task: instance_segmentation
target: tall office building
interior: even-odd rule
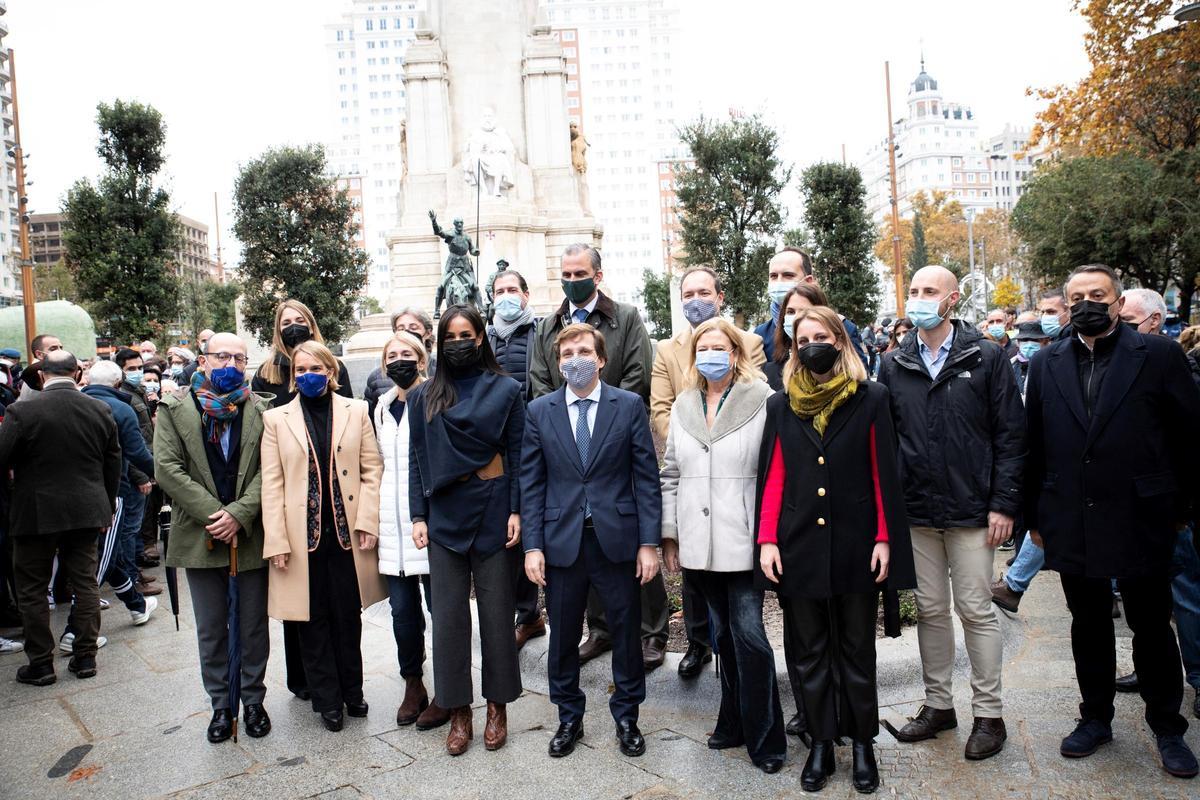
[[[415,37],[418,14],[427,9],[427,0],[351,0],[337,21],[324,26],[329,86],[328,114],[335,132],[326,145],[328,170],[350,194],[360,222],[360,242],[370,258],[367,293],[384,303],[391,288],[386,234],[397,222],[397,196],[404,169],[402,139],[406,105],[403,78],[404,53]]]
[[[6,154],[15,145],[10,66],[7,45],[3,42],[9,32],[7,23],[0,18],[0,124],[2,125],[5,156],[0,162],[0,186],[4,187],[3,200],[0,204],[0,307],[22,304],[20,272],[19,212],[15,168],[15,161]],[[7,0],[0,0],[0,17],[7,12]]]
[[[638,303],[643,269],[662,270],[664,251],[659,163],[686,157],[687,152],[676,136],[676,115],[688,112],[674,107],[675,68],[671,46],[680,33],[676,0],[547,0],[544,4],[549,24],[558,31],[568,68],[567,95],[570,115],[578,115],[589,146],[587,179],[592,213],[604,224],[603,258],[606,288],[619,302]]]

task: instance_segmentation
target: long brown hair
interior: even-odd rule
[[[833,370],[833,375],[846,374],[853,380],[862,381],[867,379],[866,371],[851,342],[841,319],[833,309],[826,306],[803,309],[797,312],[796,325],[806,319],[815,319],[833,336],[834,342],[839,349],[839,357]],[[791,351],[792,355],[785,370],[784,381],[785,385],[789,382],[794,371],[798,369],[805,369],[799,362],[797,354],[798,350],[793,336]]]
[[[785,330],[784,320],[786,316],[788,304],[793,297],[798,295],[805,298],[814,306],[829,306],[827,297],[822,289],[814,283],[801,282],[786,294],[780,306],[777,317],[775,334],[774,361],[781,364],[787,360],[791,351],[791,338]]]
[[[295,298],[288,298],[277,304],[274,316],[272,346],[267,357],[259,368],[259,374],[270,384],[282,384],[290,380],[290,365],[287,375],[281,368],[279,362],[281,356],[290,362],[293,351],[282,342],[280,321],[285,310],[290,308],[300,312],[310,330],[311,340],[323,344],[325,343],[314,315],[305,304]]]
[[[459,317],[464,317],[471,325],[476,336],[483,336],[479,345],[480,357],[480,366],[483,371],[501,375],[507,374],[500,366],[495,357],[485,332],[486,326],[481,315],[472,305],[453,305],[448,308],[439,321],[436,344],[439,361],[443,366],[435,371],[434,375],[424,390],[425,414],[426,422],[431,421],[434,416],[447,410],[456,404],[458,397],[449,366],[449,362],[443,359],[443,350],[449,323]]]

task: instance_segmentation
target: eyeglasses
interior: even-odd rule
[[[245,366],[248,362],[247,356],[240,354],[233,354],[226,352],[220,352],[216,353],[207,353],[204,357],[222,365],[232,359],[237,366]]]

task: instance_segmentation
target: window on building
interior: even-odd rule
[[[374,19],[366,19],[365,22],[365,31],[374,31]]]

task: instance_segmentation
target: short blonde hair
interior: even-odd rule
[[[732,361],[732,383],[752,383],[759,380],[765,380],[765,376],[753,362],[748,351],[743,345],[741,331],[726,319],[719,317],[714,317],[700,324],[692,333],[685,385],[702,391],[707,388],[707,381],[696,368],[695,363],[696,348],[699,341],[706,334],[715,331],[722,333],[728,340],[736,356]]]
[[[795,326],[805,319],[815,319],[833,336],[835,345],[839,347],[839,357],[833,369],[833,375],[845,374],[855,381],[862,381],[867,379],[866,371],[849,338],[842,320],[834,310],[828,307],[813,307],[799,310],[796,315],[791,348],[792,352],[784,372],[784,383],[789,382],[796,369],[805,369],[800,363],[798,357],[798,348],[795,341]]]
[[[333,392],[339,389],[340,385],[337,378],[340,372],[340,366],[338,361],[331,351],[323,344],[314,340],[309,340],[298,345],[292,350],[291,367],[291,373],[289,377],[289,391],[296,391],[295,374],[295,358],[297,354],[304,353],[316,359],[329,373],[328,380],[329,391]]]
[[[384,345],[381,352],[381,367],[386,373],[387,363],[387,352],[393,342],[398,342],[412,349],[417,353],[419,365],[424,364],[427,368],[428,360],[428,354],[423,343],[417,336],[406,331],[400,331],[395,333]]]

